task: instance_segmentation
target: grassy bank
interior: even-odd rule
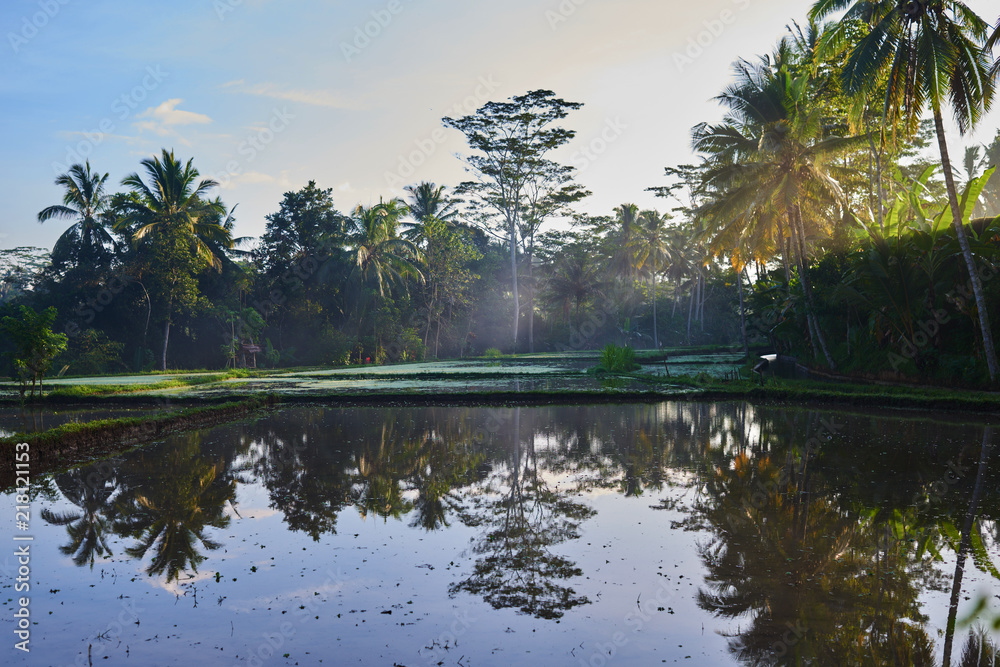
[[[114,455],[143,444],[161,439],[173,433],[214,426],[221,423],[243,419],[274,405],[276,400],[269,396],[208,406],[192,407],[180,411],[150,416],[113,419],[67,424],[41,433],[23,434],[0,439],[0,488],[8,488],[14,484],[15,447],[17,443],[28,443],[30,448],[30,468],[32,476],[60,470],[89,461]]]

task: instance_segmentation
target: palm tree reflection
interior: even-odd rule
[[[729,649],[740,662],[753,665],[852,664],[933,665],[932,642],[926,632],[918,601],[923,565],[911,558],[910,543],[896,537],[889,528],[898,515],[873,511],[859,515],[841,508],[811,469],[813,455],[809,449],[790,447],[782,460],[773,454],[743,451],[706,474],[701,508],[714,537],[699,550],[707,571],[705,588],[699,591],[698,606],[723,618],[750,620],[730,636]]]
[[[197,567],[207,558],[198,547],[211,551],[222,546],[206,535],[207,527],[226,528],[231,520],[224,512],[225,504],[235,497],[236,481],[226,477],[223,462],[210,460],[201,453],[201,438],[192,435],[161,449],[145,450],[127,463],[127,474],[131,482],[128,496],[119,506],[121,517],[116,524],[116,532],[137,540],[136,544],[126,549],[128,556],[142,559],[152,551],[152,559],[145,571],[150,576],[166,575],[167,582],[175,581],[189,568],[197,572]]]
[[[78,567],[88,563],[92,570],[97,557],[113,556],[106,539],[110,526],[109,517],[114,515],[114,500],[119,488],[116,479],[100,474],[104,467],[88,466],[55,476],[56,484],[66,500],[79,508],[80,512],[54,512],[46,507],[40,512],[44,520],[52,524],[66,526],[71,542],[60,547],[60,552],[68,556],[73,556],[73,561]]]

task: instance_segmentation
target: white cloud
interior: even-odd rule
[[[177,108],[184,100],[176,98],[165,101],[158,106],[149,108],[136,116],[137,119],[149,119],[136,122],[133,126],[142,131],[150,131],[160,136],[167,136],[176,133],[174,127],[196,124],[208,124],[213,121],[209,116],[189,111],[182,110]]]

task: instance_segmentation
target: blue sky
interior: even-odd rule
[[[334,202],[341,211],[403,193],[401,185],[426,180],[452,186],[464,179],[463,168],[455,154],[466,150],[461,134],[441,128],[440,117],[472,112],[482,104],[542,87],[586,106],[565,120],[579,135],[558,157],[581,168],[578,180],[595,193],[580,208],[599,215],[626,201],[666,209],[672,205],[644,191],[663,182],[663,167],[691,161],[689,127],[722,115],[711,99],[727,83],[732,60],[768,52],[792,19],[802,20],[809,4],[790,0],[706,0],[682,3],[659,0],[379,0],[372,2],[278,0],[5,0],[0,7],[0,119],[7,131],[0,163],[0,248],[27,245],[50,247],[66,225],[60,220],[38,225],[36,213],[62,197],[52,180],[73,162],[87,158],[117,188],[122,178],[139,169],[139,161],[166,147],[224,185],[216,192],[237,209],[237,236],[258,236],[285,192],[303,187],[311,179],[334,190]],[[968,142],[984,141],[996,134],[1000,113],[995,109]],[[995,0],[971,0],[971,6],[995,21]],[[958,137],[953,138],[953,153],[961,154]]]

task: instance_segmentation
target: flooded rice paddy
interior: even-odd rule
[[[865,413],[750,405],[736,402],[522,408],[292,408],[242,423],[177,436],[111,460],[36,480],[31,513],[31,654],[5,650],[5,664],[56,665],[660,665],[955,665],[967,647],[988,651],[996,637],[984,630],[1000,612],[1000,549],[997,438],[978,418],[905,412]],[[4,576],[3,621],[10,629],[17,596],[12,576]],[[15,534],[13,511],[4,518],[5,535]],[[9,575],[16,560],[8,554],[0,562]],[[986,605],[976,622],[966,622],[982,601]]]

